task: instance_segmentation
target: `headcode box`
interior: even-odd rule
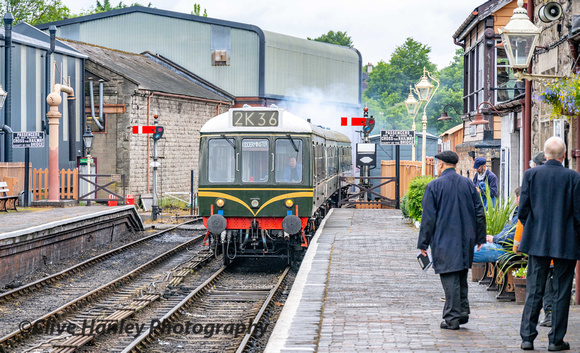
[[[413,145],[415,140],[415,131],[411,130],[381,130],[380,139],[380,145]]]

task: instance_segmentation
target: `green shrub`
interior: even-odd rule
[[[485,209],[486,223],[486,228],[487,234],[495,235],[501,232],[506,224],[510,221],[516,206],[514,198],[510,197],[502,202],[501,199],[501,195],[498,193],[496,200],[495,206],[492,206],[493,204],[491,199],[489,186],[487,180],[485,182],[486,188],[484,196],[480,194],[483,204],[483,197],[486,197],[487,205],[487,209]]]
[[[422,201],[426,186],[434,178],[430,176],[417,176],[410,182],[408,190],[405,196],[406,200],[406,204],[408,211],[409,216],[413,219],[417,221],[421,221],[422,211]]]
[[[408,202],[407,195],[405,195],[401,198],[400,203],[400,209],[402,213],[405,218],[409,218]]]

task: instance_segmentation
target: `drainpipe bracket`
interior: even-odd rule
[[[574,158],[580,158],[580,150],[571,150],[571,156]]]

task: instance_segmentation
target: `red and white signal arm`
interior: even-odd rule
[[[132,126],[132,133],[135,134],[151,134],[155,133],[155,126]]]
[[[364,126],[367,118],[363,117],[341,117],[341,126]]]

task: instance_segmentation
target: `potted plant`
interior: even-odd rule
[[[580,75],[574,73],[571,77],[553,80],[546,84],[544,89],[540,92],[539,99],[542,101],[552,105],[552,116],[555,118],[560,118],[561,116],[578,115],[580,112]]]
[[[514,280],[514,288],[515,294],[516,304],[525,304],[526,292],[526,283],[527,267],[527,263],[526,265],[518,268],[512,271],[512,273]]]

